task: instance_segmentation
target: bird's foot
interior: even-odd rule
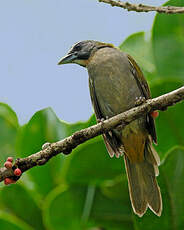
[[[97,121],[98,123],[103,122],[104,122],[104,121],[109,119],[109,116],[105,116],[105,119],[104,117],[99,119],[97,119]]]
[[[99,118],[101,119],[97,119],[97,121],[98,123],[106,121],[105,120],[105,118]]]
[[[146,98],[142,96],[138,97],[136,97],[135,100],[135,106],[138,106],[142,104],[146,101]]]
[[[6,185],[7,185],[11,184],[16,183],[16,179],[15,179],[17,176],[17,180],[21,175],[22,173],[21,169],[17,168],[14,169],[13,164],[13,159],[12,157],[8,157],[5,163],[4,162],[4,167],[6,167],[8,169],[13,169],[14,171],[15,178],[5,178],[4,183]]]

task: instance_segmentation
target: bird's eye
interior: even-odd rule
[[[74,49],[76,51],[82,50],[81,49],[81,45],[79,44],[75,46]]]

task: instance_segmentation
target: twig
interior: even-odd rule
[[[143,12],[147,12],[156,11],[159,13],[173,14],[177,14],[184,13],[184,7],[170,6],[152,6],[140,4],[134,4],[127,2],[123,2],[115,0],[97,0],[100,2],[107,3],[105,4],[110,4],[112,6],[116,6],[125,9],[129,11]]]
[[[97,124],[82,130],[76,132],[72,135],[58,142],[49,144],[46,148],[40,151],[25,158],[17,159],[15,163],[14,167],[19,167],[23,173],[24,172],[35,166],[40,165],[44,165],[51,158],[62,152],[63,154],[67,154],[71,153],[72,149],[76,148],[79,144],[83,143],[88,140],[108,131],[118,126],[123,124],[123,127],[144,114],[151,112],[155,110],[165,110],[169,106],[171,106],[178,102],[184,99],[184,86],[176,90],[153,99],[149,99],[143,104],[139,106],[133,108],[129,110]],[[0,182],[4,180],[5,178],[14,176],[12,169],[7,169],[4,167],[0,169]]]

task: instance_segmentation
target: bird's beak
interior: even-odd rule
[[[58,63],[58,65],[64,64],[73,63],[73,61],[77,59],[77,55],[73,53],[69,54],[68,54],[62,58],[60,60]]]

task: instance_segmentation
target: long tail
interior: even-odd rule
[[[160,216],[162,211],[162,200],[159,186],[158,185],[156,179],[156,177],[158,174],[159,157],[158,155],[152,146],[152,145],[149,141],[145,144],[144,157],[144,161],[143,161],[139,163],[132,163],[124,153],[124,157],[125,163],[127,173],[129,188],[130,197],[132,205],[134,211],[139,217],[143,216],[146,211],[148,206],[157,216]]]

